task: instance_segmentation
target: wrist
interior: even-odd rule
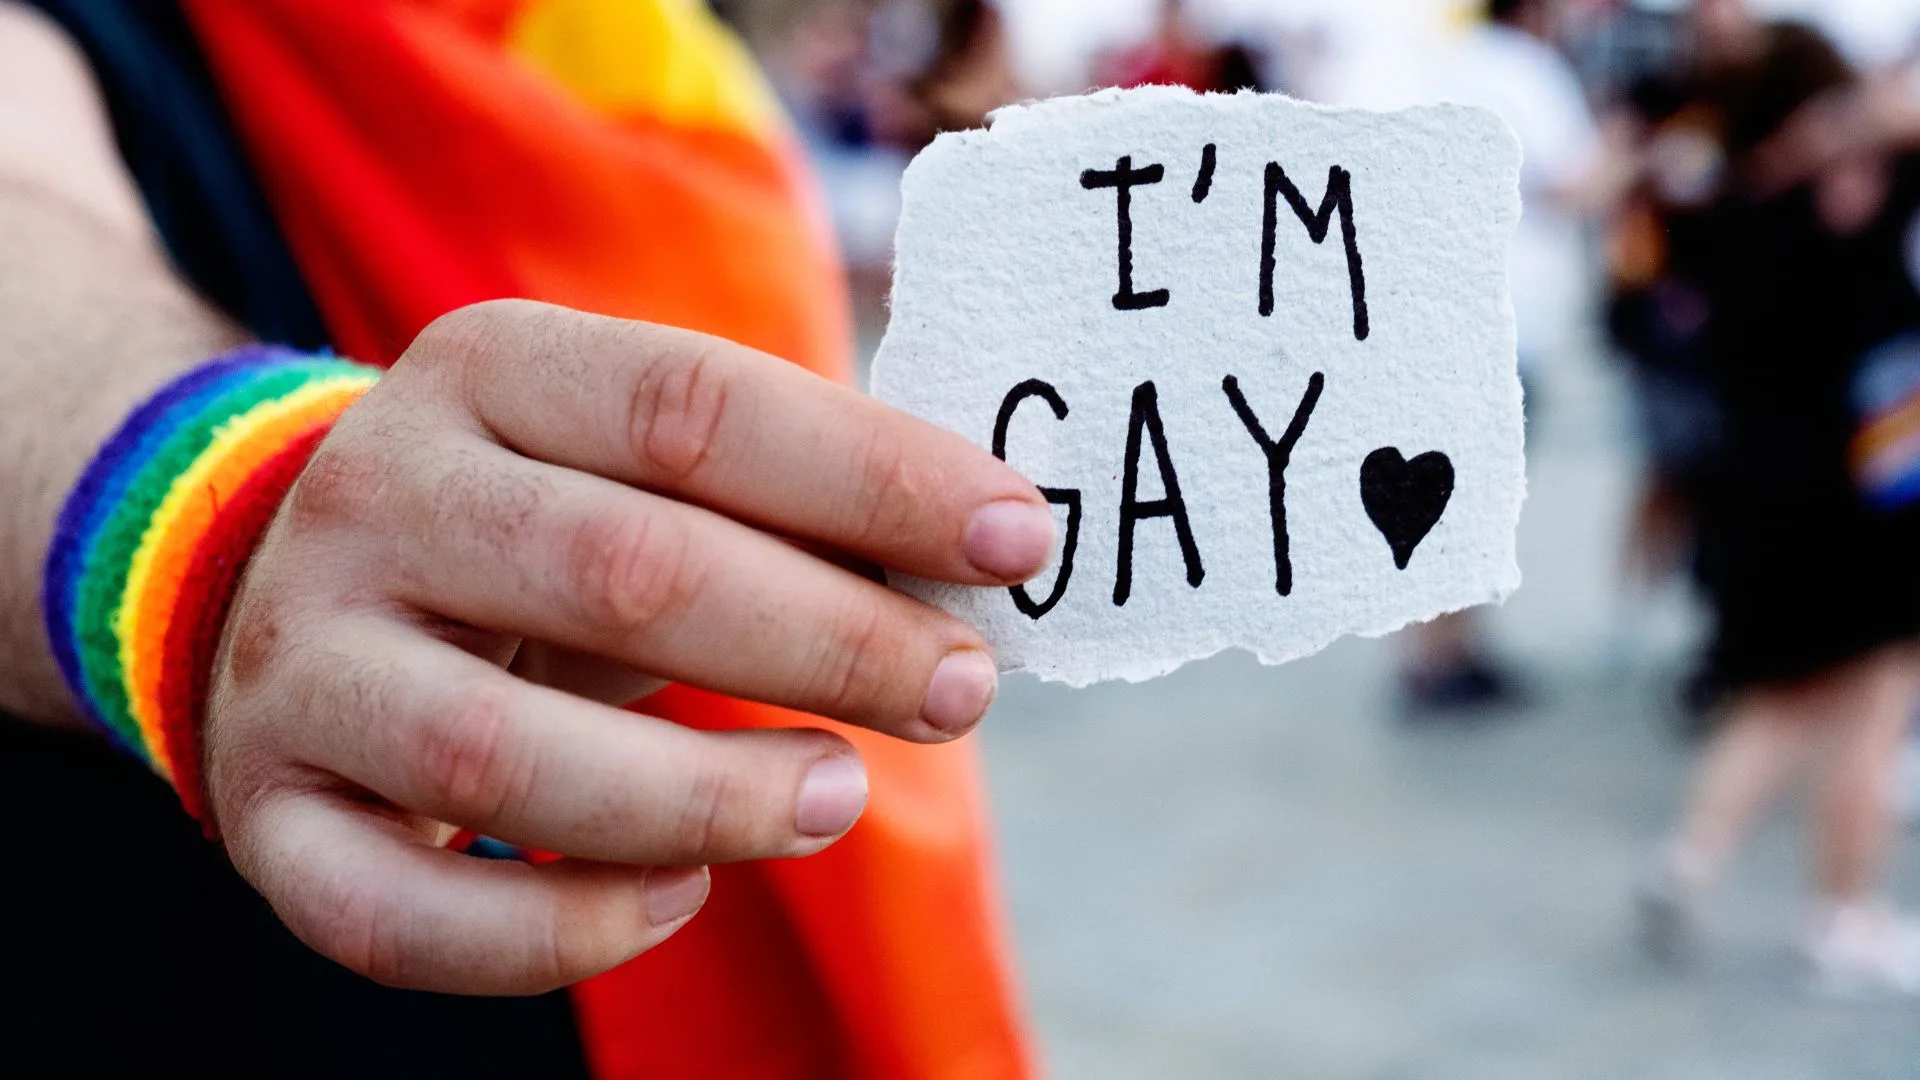
[[[375,380],[375,369],[271,347],[247,345],[175,379],[130,414],[89,464],[61,510],[47,562],[42,599],[47,628],[61,672],[94,727],[174,784],[190,812],[204,819],[199,776],[198,733],[212,657],[238,575],[282,498],[333,420]]]

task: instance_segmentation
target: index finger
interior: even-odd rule
[[[917,576],[970,584],[1009,584],[1042,571],[1051,558],[1054,530],[1052,511],[1038,490],[1015,470],[961,437],[765,354],[712,336],[515,300],[467,308],[421,334],[423,346],[466,352],[464,385],[474,413],[498,441],[528,456],[672,495],[773,531],[818,541]]]

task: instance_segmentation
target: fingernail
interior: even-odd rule
[[[805,776],[799,794],[795,817],[795,827],[801,834],[818,837],[838,835],[852,826],[863,810],[868,796],[867,776],[861,760],[853,754],[840,753],[822,759],[814,764]]]
[[[947,654],[936,667],[923,702],[921,716],[926,723],[943,731],[963,730],[977,722],[986,712],[997,692],[997,669],[992,657],[977,649],[963,649]]]
[[[990,503],[976,511],[968,523],[963,539],[963,553],[973,566],[984,573],[1006,580],[1023,579],[1044,569],[1051,557],[1055,530],[1054,518],[1049,505],[1010,500]]]
[[[657,926],[675,922],[693,914],[704,904],[710,889],[709,875],[705,867],[661,867],[649,871],[646,883],[646,898],[649,921]]]

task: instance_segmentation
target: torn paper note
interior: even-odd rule
[[[1054,568],[1020,589],[959,587],[905,578],[893,583],[980,627],[1004,666],[1071,683],[1150,677],[1235,645],[1274,663],[1314,652],[1344,633],[1378,634],[1450,610],[1503,598],[1519,583],[1513,538],[1524,491],[1521,400],[1505,265],[1518,210],[1519,145],[1492,112],[1450,105],[1382,113],[1321,107],[1270,95],[1205,96],[1152,86],[1002,109],[988,131],[942,135],[905,174],[891,322],[872,371],[879,398],[963,434],[1023,470],[1054,504],[1062,542]]]

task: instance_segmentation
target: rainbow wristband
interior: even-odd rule
[[[43,600],[47,629],[62,673],[93,723],[116,744],[140,757],[177,789],[188,812],[206,821],[197,740],[214,652],[241,570],[284,496],[336,418],[377,380],[378,370],[331,357],[254,344],[233,351],[175,380],[134,411],[98,452],[69,496],[58,519],[46,569]]]

